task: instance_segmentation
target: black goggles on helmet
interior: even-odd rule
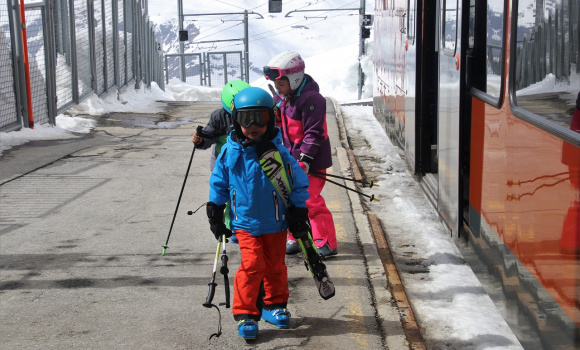
[[[237,122],[243,127],[248,128],[253,124],[259,127],[263,127],[269,122],[270,118],[271,111],[267,109],[243,109],[237,110],[236,108],[235,117]]]

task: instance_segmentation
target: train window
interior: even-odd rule
[[[504,78],[503,70],[505,37],[504,39],[505,24],[506,0],[474,1],[470,1],[468,43],[468,58],[469,64],[468,68],[471,79],[467,79],[473,89],[472,94],[487,103],[499,108],[501,104],[501,97],[503,93]]]
[[[456,47],[457,31],[457,0],[445,0],[445,7],[443,28],[444,50],[445,54],[449,56],[455,56]]]
[[[416,18],[416,0],[409,0],[408,2],[408,6],[407,31],[407,36],[408,44],[413,45],[415,40],[415,34],[416,26],[415,22]]]
[[[499,99],[501,91],[503,66],[503,52],[505,17],[505,5],[504,0],[488,0],[487,15],[486,62],[487,66],[486,93]]]
[[[528,116],[531,121],[560,135],[570,135],[560,127],[569,129],[580,87],[578,29],[580,16],[578,2],[566,0],[553,0],[549,4],[532,0],[518,0],[514,6],[516,16],[515,31],[515,43],[511,44],[515,62],[511,77],[511,87],[515,93],[515,102],[519,108],[515,110],[518,115]],[[578,139],[572,142],[578,143],[579,136],[573,136]]]
[[[468,47],[469,51],[474,49],[475,37],[475,5],[475,0],[470,0],[469,14],[468,31]]]

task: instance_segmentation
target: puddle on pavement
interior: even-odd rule
[[[174,118],[165,114],[143,114],[121,113],[113,113],[101,116],[98,120],[98,126],[104,127],[111,126],[129,128],[152,129],[172,129],[182,125],[191,123],[196,119],[193,117],[186,117]]]

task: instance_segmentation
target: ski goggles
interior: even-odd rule
[[[235,118],[240,125],[246,128],[248,128],[253,124],[259,127],[263,127],[269,122],[270,118],[270,111],[267,109],[242,109],[240,110],[236,110]]]
[[[264,76],[267,80],[271,80],[273,81],[287,75],[303,72],[305,68],[304,62],[300,62],[298,66],[292,67],[285,69],[275,67],[271,67],[265,66],[263,69]]]

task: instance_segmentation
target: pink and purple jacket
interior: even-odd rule
[[[322,170],[332,166],[331,149],[330,142],[328,136],[326,118],[326,100],[319,92],[319,86],[310,76],[305,74],[303,82],[297,90],[294,95],[283,98],[278,95],[274,96],[275,102],[279,109],[281,116],[281,126],[284,144],[295,159],[299,159],[301,152],[311,158],[310,167],[311,170]]]

